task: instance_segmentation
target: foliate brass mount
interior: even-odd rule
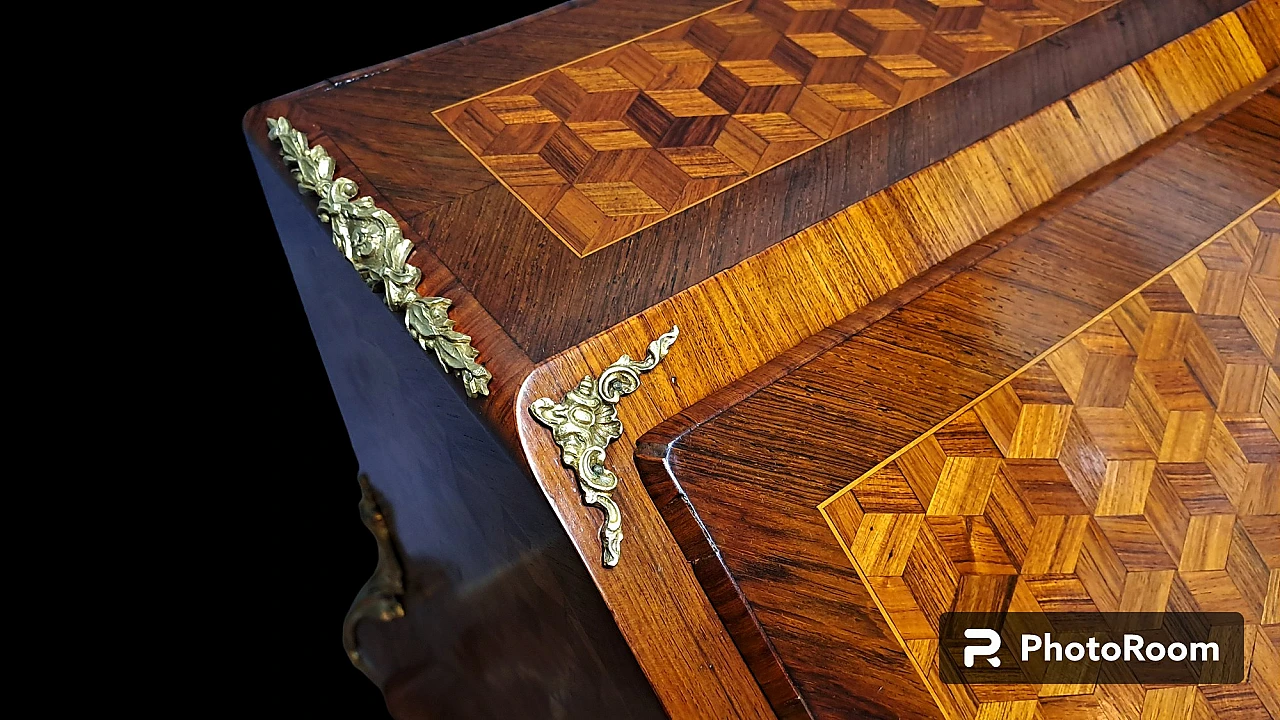
[[[640,374],[652,370],[665,356],[679,334],[678,326],[649,343],[645,359],[636,361],[625,355],[606,368],[597,379],[588,374],[558,404],[546,397],[535,400],[529,409],[537,420],[551,428],[556,442],[562,451],[561,461],[576,473],[585,504],[599,506],[606,514],[600,531],[604,567],[614,567],[619,562],[622,536],[620,511],[612,496],[619,479],[604,464],[606,447],[622,435],[623,428],[615,407],[622,397],[635,391],[640,386]]]
[[[267,118],[269,139],[280,141],[282,155],[303,193],[311,192],[320,198],[317,211],[320,219],[332,227],[334,243],[373,290],[382,292],[386,305],[394,311],[404,311],[406,328],[424,350],[432,351],[447,370],[459,374],[469,396],[488,395],[489,371],[476,361],[478,353],[472,346],[470,336],[454,330],[454,322],[447,316],[451,302],[448,298],[419,296],[416,289],[421,279],[421,271],[407,262],[414,245],[403,236],[399,223],[388,213],[375,205],[370,196],[355,199],[359,191],[357,183],[345,177],[334,178],[334,161],[320,145],[311,147],[305,134],[293,128],[285,118]]]
[[[405,592],[403,571],[387,517],[367,476],[363,474],[358,478],[362,494],[359,506],[361,519],[374,537],[377,544],[378,560],[374,573],[362,588],[350,607],[343,624],[343,645],[352,664],[372,679],[371,670],[359,650],[356,632],[357,624],[367,620],[385,622],[405,616],[401,599]]]

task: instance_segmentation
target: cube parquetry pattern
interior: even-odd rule
[[[735,3],[570,64],[438,111],[436,117],[577,254],[583,257],[892,110],[1114,3],[1119,0],[752,0]]]
[[[823,510],[948,718],[1267,718],[1280,719],[1280,323],[1280,203],[1273,199],[1049,353],[829,501]],[[1242,613],[1246,623],[1246,680],[1241,684],[1176,687],[1095,684],[1040,686],[946,686],[939,680],[938,619],[945,612],[1090,612],[1193,611]]]

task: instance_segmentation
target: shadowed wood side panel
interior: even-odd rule
[[[316,201],[298,193],[296,183],[280,170],[278,157],[251,150],[301,298],[363,473],[370,477],[366,495],[378,505],[399,565],[404,616],[387,622],[354,621],[350,631],[370,679],[385,691],[389,710],[400,720],[448,717],[512,717],[511,708],[520,707],[517,717],[622,717],[644,720],[667,717],[555,515],[519,463],[470,405],[458,383],[404,331],[403,321],[387,311],[381,296],[371,291],[332,243],[331,228],[316,221]],[[299,512],[306,505],[293,496],[277,512]],[[341,653],[336,631],[342,615],[334,615],[330,650]],[[294,477],[298,493],[308,492],[314,478]],[[456,295],[468,320],[478,322],[462,295]],[[490,367],[513,370],[496,357]]]

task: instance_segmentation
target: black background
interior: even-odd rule
[[[341,644],[341,625],[348,606],[375,566],[375,543],[358,519],[357,464],[247,151],[241,128],[242,115],[254,104],[317,82],[492,27],[554,5],[551,1],[504,4],[483,3],[484,13],[452,12],[446,17],[423,5],[416,11],[374,6],[345,6],[332,18],[286,10],[292,32],[264,4],[261,14],[221,26],[216,47],[190,51],[192,77],[205,74],[205,90],[199,94],[202,146],[227,172],[219,196],[229,199],[210,219],[222,230],[232,228],[240,249],[225,248],[226,234],[211,232],[206,260],[235,260],[209,275],[222,280],[211,291],[228,304],[221,374],[232,391],[220,399],[237,426],[232,433],[223,428],[228,453],[245,453],[229,476],[220,478],[219,496],[228,498],[219,525],[231,544],[217,555],[230,566],[224,578],[229,612],[227,649],[245,655],[227,675],[241,691],[257,686],[255,706],[279,717],[388,718],[380,692],[348,662]],[[246,278],[242,261],[248,255],[258,269]],[[367,23],[381,12],[387,22]]]

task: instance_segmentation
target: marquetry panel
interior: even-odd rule
[[[1280,631],[1280,444],[1275,409],[1280,403],[1276,347],[1280,270],[1280,201],[1274,198],[1160,274],[1079,331],[842,491],[826,504],[832,526],[948,718],[986,717],[1237,717],[1244,708],[1277,718],[1276,638]],[[1246,681],[1238,685],[1168,688],[1082,684],[1033,687],[1027,697],[987,687],[949,687],[939,682],[937,635],[943,612],[988,611],[1239,611],[1246,620]]]
[[[584,59],[436,112],[439,120],[574,251],[584,256],[863,124],[1114,3],[1116,0],[756,0],[730,5]]]

